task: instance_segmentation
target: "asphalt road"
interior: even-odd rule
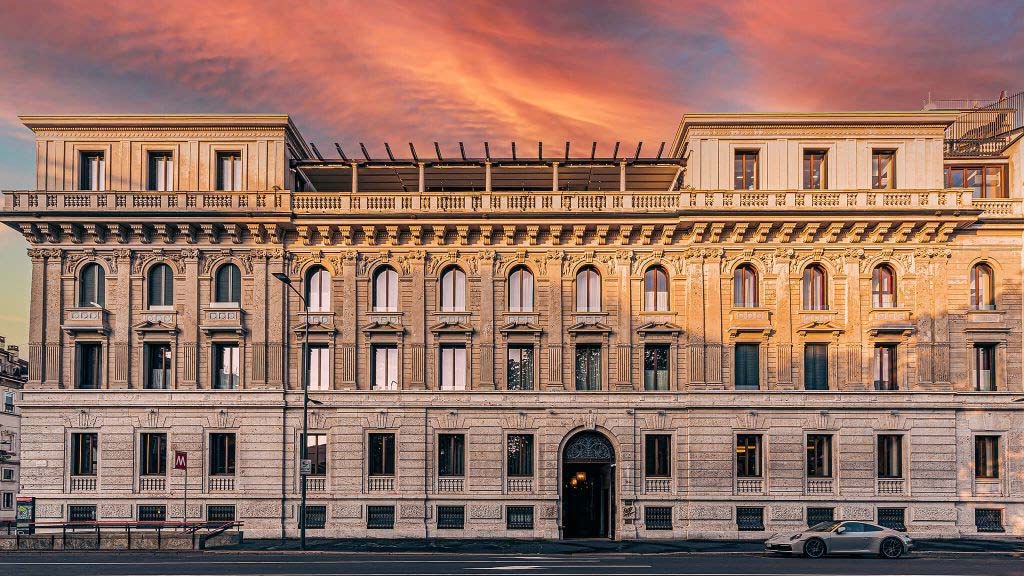
[[[29,552],[0,554],[0,575],[23,576],[224,576],[233,575],[326,576],[355,575],[368,576],[502,575],[515,574],[556,576],[587,575],[623,576],[678,575],[709,576],[718,575],[771,576],[810,575],[1019,576],[1024,575],[1024,559],[1020,555],[989,553],[965,554],[917,554],[895,561],[863,557],[829,558],[814,560],[747,553],[600,554],[535,555],[387,553],[251,552],[110,553],[106,552]]]

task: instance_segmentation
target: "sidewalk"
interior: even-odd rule
[[[342,552],[379,552],[418,553],[427,552],[493,554],[497,553],[512,554],[641,553],[758,553],[764,551],[763,541],[701,540],[637,540],[621,541],[599,540],[445,539],[329,539],[307,538],[307,550]],[[964,539],[945,539],[915,540],[914,553],[1024,553],[1024,538],[994,540]],[[239,545],[221,547],[217,550],[248,551],[281,551],[298,549],[298,539],[246,539]]]

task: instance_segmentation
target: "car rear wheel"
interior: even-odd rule
[[[904,552],[904,546],[896,537],[888,537],[881,542],[879,551],[882,557],[890,559],[896,559],[902,556]]]
[[[819,538],[815,537],[807,540],[804,545],[804,556],[811,558],[819,558],[825,555],[826,551],[826,546],[824,541]]]

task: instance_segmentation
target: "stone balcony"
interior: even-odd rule
[[[736,478],[735,481],[734,491],[736,495],[762,495],[765,491],[765,483],[763,478],[753,478],[746,477],[742,478]]]
[[[440,477],[437,481],[437,493],[462,493],[465,489],[465,477]]]
[[[18,190],[5,192],[3,213],[97,212],[142,213],[171,212],[320,215],[431,213],[596,213],[619,212],[668,213],[704,211],[740,211],[815,212],[945,210],[980,209],[986,217],[1020,217],[1022,213],[1021,199],[974,199],[970,189],[898,189],[894,190],[732,190],[620,191],[599,192],[546,190],[445,192],[335,192],[331,191],[297,192],[284,190],[264,191],[66,191]]]
[[[395,490],[395,476],[369,476],[367,479],[367,492],[391,492]]]
[[[244,333],[243,320],[244,312],[238,305],[217,305],[202,308],[200,329],[207,333],[222,332],[232,332],[240,335]]]
[[[645,494],[666,494],[672,491],[672,478],[645,478],[644,485],[644,490]]]
[[[97,490],[97,477],[94,475],[89,475],[87,476],[71,476],[69,480],[69,491],[74,492],[91,492]]]
[[[879,478],[877,481],[877,485],[876,494],[881,496],[890,495],[905,495],[906,488],[905,487],[906,479],[899,478],[895,479],[891,478]]]
[[[835,490],[835,483],[833,478],[806,478],[805,483],[805,494],[810,495],[832,495]]]
[[[104,334],[109,330],[108,319],[108,312],[106,309],[97,307],[71,307],[65,309],[65,314],[64,321],[61,327],[65,332],[96,332]]]
[[[533,491],[534,487],[534,481],[533,477],[508,477],[506,480],[506,493],[529,493]]]

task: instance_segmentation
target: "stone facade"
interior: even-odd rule
[[[6,345],[4,336],[0,336],[0,403],[0,469],[0,522],[14,520],[16,513],[16,498],[19,490],[20,474],[21,420],[20,395],[27,376],[26,362],[19,357],[19,348],[15,345]]]
[[[175,450],[189,453],[189,519],[205,518],[211,506],[232,505],[248,536],[297,535],[304,342],[326,349],[324,369],[315,371],[308,427],[326,440],[326,470],[309,478],[309,504],[324,507],[319,536],[492,536],[557,538],[563,535],[564,446],[578,431],[599,431],[613,447],[607,533],[614,538],[753,537],[806,524],[809,508],[832,508],[836,518],[878,520],[880,509],[899,508],[914,535],[975,535],[975,509],[998,509],[1007,534],[1024,535],[1024,422],[1021,313],[1022,211],[1019,143],[982,162],[1008,165],[1007,198],[973,198],[970,190],[944,186],[944,130],[955,113],[802,114],[685,116],[667,159],[542,160],[533,164],[488,158],[462,162],[322,160],[285,116],[128,116],[24,117],[37,138],[37,190],[6,192],[2,219],[27,237],[33,266],[29,381],[23,395],[23,494],[35,497],[40,520],[67,519],[71,506],[93,506],[100,520],[136,518],[144,505],[163,505],[167,519],[182,518],[182,470],[142,477],[142,434],[166,433],[165,462]],[[96,433],[99,463],[92,479],[72,476],[72,434]],[[531,476],[508,476],[506,447],[512,434],[533,434]],[[829,475],[807,478],[807,436],[830,435]],[[370,475],[370,434],[394,434],[394,469]],[[465,457],[458,474],[440,476],[439,447],[447,434],[463,434]],[[879,478],[879,435],[902,436],[899,477]],[[975,468],[975,437],[997,436],[997,478],[979,478]],[[738,477],[737,436],[760,435],[758,474]],[[805,150],[824,151],[825,189],[804,190],[801,173]],[[647,437],[669,435],[669,473],[648,476]],[[894,151],[895,187],[872,188],[874,150]],[[736,152],[757,152],[755,189],[733,188]],[[737,389],[738,346],[756,345],[755,389]],[[895,349],[892,390],[876,391],[875,346]],[[214,474],[213,436],[234,433],[232,474]],[[473,190],[441,191],[431,181],[459,168],[480,177]],[[172,155],[171,190],[152,191],[153,151]],[[881,264],[896,276],[892,302],[876,306],[872,278]],[[757,297],[741,306],[733,291],[737,269],[753,269]],[[166,263],[173,279],[172,298],[154,306],[153,270]],[[285,275],[304,294],[319,270],[321,301],[311,310],[274,275]],[[225,349],[238,345],[233,389],[215,389]],[[101,151],[103,176],[100,190],[82,190],[88,155]],[[563,182],[582,167],[612,179],[583,192]],[[807,267],[824,271],[823,303],[807,309]],[[972,269],[982,263],[993,272],[992,298],[972,294]],[[101,267],[103,298],[92,305],[81,296],[92,264]],[[461,270],[465,304],[446,301],[445,272]],[[97,346],[96,389],[81,389],[83,356]],[[826,377],[807,373],[805,349],[824,344]],[[978,390],[977,345],[989,351],[992,390]],[[515,170],[543,183],[519,191],[493,184]],[[595,390],[581,391],[584,349],[594,351]],[[532,528],[513,527],[507,506],[533,506]],[[448,350],[465,350],[465,367],[447,388]],[[165,345],[169,362],[154,390],[152,349]],[[579,306],[583,271],[594,271],[596,301]],[[440,507],[461,506],[462,528],[441,528]],[[665,297],[648,291],[645,278],[655,268],[667,275]],[[521,305],[523,285],[512,274],[525,268],[532,276],[531,306]],[[762,529],[739,525],[746,508],[761,509]],[[530,348],[532,362],[510,366],[511,349]],[[231,298],[227,265],[237,266],[240,298]],[[393,515],[393,528],[375,529],[381,505]],[[396,365],[376,363],[379,349],[395,347]],[[236,190],[222,191],[227,153]],[[827,379],[826,390],[804,389],[814,377]],[[655,349],[668,364],[648,366]],[[509,389],[526,378],[531,390]]]

